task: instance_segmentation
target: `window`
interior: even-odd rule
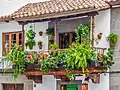
[[[72,44],[73,41],[74,43],[76,35],[75,32],[67,32],[65,33],[59,33],[59,48],[62,49],[70,47],[68,46]]]
[[[3,84],[3,90],[24,90],[24,85],[22,84]]]
[[[13,32],[5,33],[2,34],[2,43],[3,47],[2,48],[2,54],[4,55],[11,50],[12,46],[12,45],[17,44],[18,45],[22,45],[23,48],[23,42],[24,44],[23,39],[23,32],[21,31],[17,32]]]

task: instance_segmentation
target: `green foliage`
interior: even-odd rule
[[[59,46],[55,43],[54,43],[50,45],[51,50],[56,50],[58,47]]]
[[[26,48],[29,47],[29,49],[32,49],[34,45],[35,47],[36,43],[34,39],[35,38],[35,34],[37,34],[33,31],[33,27],[31,26],[30,26],[27,31],[26,33],[27,39],[25,44]]]
[[[56,59],[55,57],[49,57],[47,58],[46,58],[42,60],[41,59],[40,65],[41,63],[41,67],[40,70],[46,72],[50,71],[49,70],[57,68],[57,64]]]
[[[86,39],[89,33],[90,29],[88,25],[83,24],[79,24],[76,28],[75,31],[76,29],[76,36],[77,34],[76,38],[76,42],[80,42],[81,39]]]
[[[15,78],[20,74],[24,72],[25,71],[25,67],[26,59],[27,52],[22,51],[21,46],[15,45],[11,48],[13,49],[5,56],[8,61],[13,62],[11,63],[15,65],[15,68],[13,68],[13,74]]]
[[[42,41],[40,39],[37,44],[39,47],[39,45],[42,46]]]
[[[108,49],[108,52],[104,55],[99,55],[98,58],[99,61],[102,62],[104,67],[109,68],[114,64],[113,55],[114,54],[113,51],[114,50]]]
[[[83,44],[78,43],[74,43],[70,46],[71,47],[66,50],[67,54],[67,58],[66,56],[65,61],[68,68],[69,66],[69,68],[74,70],[82,68],[82,70],[84,73],[85,69],[86,71],[88,66],[87,61],[96,57],[95,50],[94,49],[90,47],[90,43],[81,43]]]
[[[30,26],[27,30],[26,35],[28,39],[34,39],[36,33],[33,31],[33,26]]]
[[[113,33],[111,33],[107,38],[107,39],[110,43],[111,47],[114,47],[116,44],[118,40],[119,36],[117,34]]]

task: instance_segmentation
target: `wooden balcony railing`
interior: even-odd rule
[[[5,57],[0,57],[0,69],[4,69],[9,68],[11,69],[12,68],[12,64],[7,60],[6,61]],[[40,55],[41,54],[48,54],[52,51],[48,50],[43,50],[45,51],[41,50],[30,50],[30,52],[35,52]],[[107,49],[105,48],[96,48],[96,53],[100,54],[98,53],[102,54],[106,54],[105,53]],[[66,50],[64,49],[58,49],[61,51]]]

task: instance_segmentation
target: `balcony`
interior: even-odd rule
[[[62,77],[65,78],[71,77],[71,75],[82,74],[100,73],[105,71],[114,63],[113,60],[113,53],[110,49],[108,50],[105,48],[101,48],[93,47],[93,40],[90,40],[90,38],[88,38],[89,30],[90,30],[88,25],[83,25],[81,24],[77,27],[76,32],[72,33],[66,33],[60,34],[59,40],[60,40],[58,45],[58,43],[56,39],[56,33],[53,38],[53,28],[48,30],[52,30],[52,39],[54,39],[54,43],[51,44],[50,42],[49,47],[50,45],[49,50],[40,50],[34,51],[36,50],[30,50],[26,51],[21,49],[21,46],[17,45],[13,45],[15,46],[11,48],[13,49],[7,54],[3,60],[1,60],[1,68],[2,66],[4,71],[5,70],[8,65],[8,70],[10,70],[16,79],[19,74],[23,74],[30,79],[32,79],[41,83],[42,75],[53,75],[57,78],[63,79],[62,78]],[[35,33],[30,26],[30,28],[26,34],[28,39],[25,45],[31,49],[32,49],[35,44],[35,39],[34,41]],[[41,40],[40,42],[39,40],[38,45],[41,46],[42,44]],[[67,43],[65,42],[63,43],[66,39]],[[49,31],[49,34],[50,34],[51,31]],[[48,35],[49,38],[50,35]],[[63,39],[61,38],[64,37]]]

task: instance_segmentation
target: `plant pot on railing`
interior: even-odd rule
[[[103,63],[96,60],[88,60],[88,67],[103,67]]]
[[[64,61],[63,63],[58,63],[57,65],[59,70],[60,69],[64,69],[64,64],[65,66]]]
[[[40,64],[31,63],[27,63],[26,66],[26,70],[32,70],[39,69],[40,68]]]
[[[87,63],[88,63],[88,67],[95,67],[96,62],[94,61],[96,60],[88,60]]]

